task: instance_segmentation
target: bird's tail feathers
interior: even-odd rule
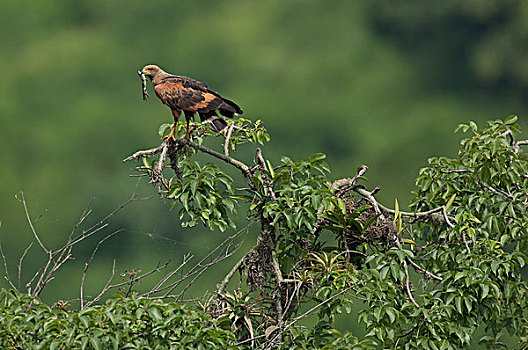
[[[220,113],[224,116],[232,118],[232,117],[237,116],[243,114],[243,112],[239,106],[234,102],[224,98],[222,98],[224,102],[220,105],[218,109]]]
[[[200,116],[200,120],[204,123],[209,123],[214,131],[218,132],[219,133],[224,130],[227,126],[227,122],[222,118],[215,114],[211,115],[205,115],[201,114]]]

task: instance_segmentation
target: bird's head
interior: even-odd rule
[[[157,75],[161,73],[165,73],[161,68],[155,65],[146,65],[141,70],[144,75],[152,79],[154,79],[156,76]]]

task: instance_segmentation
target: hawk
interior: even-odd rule
[[[217,114],[217,110],[222,115],[230,118],[244,113],[237,104],[221,96],[216,92],[210,89],[202,82],[183,76],[173,75],[166,72],[156,65],[147,65],[142,68],[141,72],[151,80],[155,93],[160,100],[171,109],[174,121],[170,134],[165,137],[175,139],[174,135],[176,126],[182,110],[183,111],[187,122],[186,137],[184,138],[189,139],[189,121],[194,118],[195,112],[198,113],[201,121],[211,123],[213,129],[220,133],[227,125],[226,121]]]

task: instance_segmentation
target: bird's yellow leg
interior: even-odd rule
[[[172,124],[171,131],[168,135],[163,138],[165,140],[169,139],[170,138],[174,141],[176,141],[175,136],[174,137],[176,126],[176,122]]]
[[[164,140],[166,140],[170,138],[174,141],[176,141],[175,136],[174,137],[176,127],[178,122],[181,111],[179,110],[175,110],[171,109],[172,114],[174,118],[174,123],[172,126],[171,131],[168,135],[164,137]]]

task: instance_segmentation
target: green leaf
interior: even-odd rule
[[[457,296],[456,298],[455,296],[455,304],[457,311],[461,314],[463,313],[462,306],[462,298],[461,296]]]
[[[309,162],[313,163],[314,162],[326,159],[326,155],[323,153],[316,153],[309,157]]]
[[[511,115],[507,117],[506,118],[504,122],[504,123],[508,125],[513,124],[518,120],[518,119],[517,115]]]
[[[394,322],[396,319],[396,312],[393,308],[389,307],[384,310],[389,317],[390,321],[390,323],[394,323]]]
[[[445,207],[447,212],[448,208],[449,209],[453,202],[456,196],[456,193],[454,193],[450,198],[446,204]]]
[[[480,298],[481,300],[485,298],[489,293],[489,286],[485,284],[481,284],[482,293],[481,294],[481,298]]]

